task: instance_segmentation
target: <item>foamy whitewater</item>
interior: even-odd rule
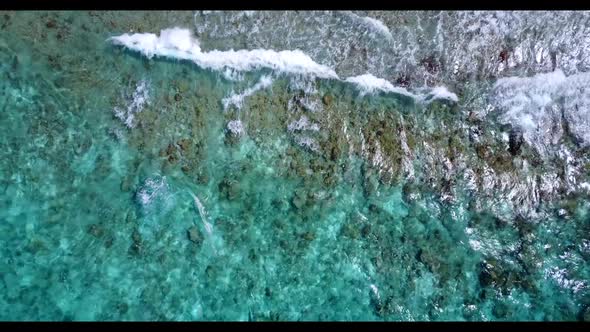
[[[590,142],[590,75],[586,73],[575,74],[568,77],[559,69],[553,72],[537,74],[531,77],[508,77],[499,79],[494,86],[494,100],[502,113],[501,118],[505,123],[516,123],[524,132],[525,139],[531,144],[536,146],[540,142],[552,145],[549,136],[545,134],[556,122],[560,122],[563,114],[571,123],[569,128],[582,144],[587,146]]]
[[[299,74],[310,74],[322,78],[338,78],[335,72],[330,68],[317,64],[308,56],[299,50],[289,51],[258,50],[216,51],[202,52],[197,39],[193,38],[189,29],[175,28],[161,30],[160,35],[149,33],[124,34],[110,39],[114,44],[122,45],[134,51],[139,52],[149,58],[156,56],[192,61],[200,67],[220,71],[226,68],[230,68],[241,71],[250,71],[262,68],[268,68],[280,72]]]
[[[264,89],[268,87],[272,84],[272,79],[268,76],[263,76],[258,83],[242,92],[237,94],[233,94],[230,96],[223,99],[222,102],[225,111],[232,105],[239,109],[241,108],[245,98],[251,95],[260,90]]]
[[[125,95],[124,98],[127,103],[129,104],[124,107],[115,107],[113,111],[114,111],[116,117],[120,119],[128,128],[135,128],[135,115],[143,110],[146,105],[149,104],[149,82],[142,80],[136,87],[132,95]]]
[[[362,17],[353,13],[348,13],[350,16],[367,25],[377,32],[382,36],[384,36],[389,42],[393,41],[393,36],[390,31],[385,24],[381,21],[377,19],[367,16]]]
[[[331,79],[340,79],[334,70],[330,68],[315,62],[307,55],[299,50],[289,50],[279,51],[259,49],[255,50],[221,51],[215,50],[206,52],[202,52],[197,39],[193,38],[190,30],[176,27],[162,30],[159,36],[152,33],[145,33],[125,34],[108,39],[116,45],[121,45],[131,50],[139,52],[148,58],[158,56],[191,61],[203,68],[222,71],[227,78],[235,79],[232,73],[227,72],[227,68],[239,71],[251,71],[262,68],[267,68],[282,73],[309,75],[320,78]],[[422,100],[448,99],[457,103],[458,97],[443,87],[437,87],[432,90],[428,89],[424,96],[417,96],[402,88],[393,86],[390,82],[367,73],[367,74],[347,78],[343,80],[356,85],[363,95],[378,92],[395,93]],[[230,104],[239,104],[240,100],[250,91],[255,91],[261,87],[257,86],[247,91],[245,95],[236,95],[223,102],[226,107]],[[373,25],[378,25],[380,32],[384,29],[374,20],[368,20]]]
[[[361,94],[370,94],[374,93],[378,91],[395,93],[405,95],[413,98],[417,97],[403,88],[393,86],[390,82],[384,79],[376,77],[370,74],[365,74],[363,75],[346,78],[345,81],[354,84],[361,92]]]

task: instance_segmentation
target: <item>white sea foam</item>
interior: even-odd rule
[[[312,151],[317,151],[319,150],[319,146],[318,144],[313,138],[305,136],[296,136],[295,139],[296,143],[302,147],[306,148]]]
[[[116,117],[120,119],[128,128],[134,128],[135,124],[134,120],[136,114],[140,112],[144,109],[145,105],[149,104],[149,96],[148,81],[143,80],[136,86],[135,90],[131,96],[127,96],[124,98],[131,101],[123,108],[119,107],[115,107],[113,111],[114,111]]]
[[[194,193],[190,192],[190,193],[199,212],[201,219],[202,222],[205,228],[210,237],[212,234],[212,225],[208,222],[207,217],[207,213],[203,205],[199,199]]]
[[[577,280],[570,278],[568,271],[564,268],[561,269],[555,266],[550,269],[545,269],[545,278],[550,278],[554,280],[558,285],[564,288],[569,289],[576,293],[583,289],[587,287],[586,281],[582,280]]]
[[[438,86],[433,88],[426,94],[426,99],[429,100],[449,100],[454,102],[458,102],[458,97],[453,93],[449,91],[446,87],[442,86]]]
[[[305,110],[312,112],[319,112],[323,110],[323,106],[316,86],[315,78],[311,77],[306,77],[298,75],[291,78],[289,84],[289,91],[297,94],[295,99],[289,99],[288,108],[291,111],[297,111],[301,107]]]
[[[273,81],[270,76],[262,76],[258,83],[242,92],[237,94],[233,94],[227,97],[222,100],[223,107],[224,105],[224,110],[227,110],[232,105],[239,109],[242,107],[244,99],[249,96],[260,90],[264,89],[270,86]]]
[[[522,129],[525,140],[534,146],[542,153],[546,146],[557,143],[562,134],[560,130],[553,130],[560,127],[563,114],[571,132],[582,144],[586,145],[590,143],[590,73],[581,73],[567,76],[559,69],[553,72],[538,74],[531,77],[511,77],[499,79],[495,84],[492,95],[494,103],[502,112],[500,120],[506,123],[514,124]]]
[[[393,41],[393,37],[391,32],[387,26],[381,21],[377,19],[367,16],[360,16],[352,12],[345,12],[345,14],[352,18],[355,23],[359,22],[374,31],[381,35],[386,37],[389,41]]]
[[[319,125],[315,123],[311,123],[307,117],[306,116],[302,116],[299,120],[293,122],[288,125],[288,129],[290,132],[299,131],[309,130],[312,131],[319,131]]]
[[[152,33],[145,33],[125,34],[109,38],[112,43],[140,53],[149,58],[158,56],[191,61],[203,68],[221,71],[227,80],[241,80],[240,72],[257,70],[263,68],[267,68],[277,72],[328,79],[340,79],[334,70],[327,66],[316,63],[306,54],[300,50],[288,50],[278,51],[265,49],[226,51],[215,50],[203,52],[199,45],[199,41],[191,35],[190,29],[175,28],[161,30],[159,36]],[[391,82],[368,73],[363,75],[348,77],[344,81],[353,84],[361,91],[361,95],[372,94],[379,92],[392,93],[403,95],[423,101],[430,101],[438,99],[446,99],[457,102],[457,96],[443,87],[429,89],[422,95],[417,95],[401,87],[394,86]],[[243,98],[258,90],[270,85],[269,81],[263,81],[240,94],[224,99],[224,107],[231,105],[241,106]],[[380,21],[370,18],[362,18],[383,32],[388,29]],[[309,108],[316,109],[316,103]]]
[[[378,299],[380,299],[380,296],[379,291],[376,285],[372,284],[371,283],[370,287],[373,293],[377,298]]]
[[[289,91],[296,92],[303,91],[304,95],[313,95],[318,93],[314,78],[299,75],[292,77],[289,81]]]
[[[246,17],[250,17],[254,16],[257,12],[258,11],[254,11],[250,10],[251,11],[243,11],[243,15],[248,16]]]
[[[414,179],[415,175],[414,174],[414,169],[412,161],[414,159],[414,155],[412,151],[409,147],[407,143],[407,138],[404,127],[403,118],[402,123],[401,130],[399,136],[401,141],[401,145],[403,153],[402,164],[403,170],[406,175],[407,179],[410,180]]]
[[[278,51],[262,49],[233,51],[235,50],[221,51],[216,50],[205,52],[201,51],[198,40],[192,37],[190,30],[179,28],[162,29],[159,35],[148,33],[123,34],[109,39],[115,44],[122,45],[131,50],[139,52],[149,58],[159,56],[192,61],[202,68],[217,70],[229,68],[241,71],[250,71],[262,68],[268,68],[280,72],[296,74],[306,74],[324,78],[339,78],[331,68],[315,63],[310,57],[300,50],[292,50]]]
[[[233,134],[237,136],[241,136],[244,132],[244,130],[243,123],[239,120],[230,120],[227,125],[227,129]]]
[[[346,78],[345,81],[356,85],[359,90],[360,90],[362,95],[367,94],[372,94],[379,91],[386,92],[390,92],[405,95],[410,97],[415,98],[416,96],[408,91],[404,88],[398,87],[393,86],[390,82],[384,79],[376,77],[371,74],[367,73],[367,74],[356,76]]]
[[[244,78],[243,74],[240,72],[236,70],[230,68],[226,68],[226,69],[223,73],[223,75],[227,80],[232,81],[242,81]]]
[[[389,29],[383,22],[374,18],[368,17],[362,17],[361,19],[375,30],[390,40],[393,40],[393,37]]]
[[[368,72],[367,74],[345,78],[345,81],[353,84],[360,90],[361,95],[374,94],[380,92],[400,94],[426,103],[436,100],[449,100],[454,102],[458,102],[458,97],[453,93],[449,91],[446,87],[440,86],[432,88],[425,88],[419,89],[419,94],[412,93],[404,88],[395,86],[387,80],[376,77]]]
[[[137,198],[140,204],[144,207],[146,207],[150,205],[156,197],[165,196],[165,194],[168,190],[168,185],[167,180],[165,176],[161,177],[148,178],[144,183],[141,188],[137,193]]]
[[[457,95],[449,91],[446,87],[442,86],[437,86],[435,87],[425,87],[419,88],[414,91],[416,100],[421,103],[427,104],[432,102],[436,100],[445,100],[457,103],[459,99],[458,99]]]
[[[188,192],[192,196],[194,203],[198,210],[204,228],[208,236],[211,247],[216,255],[219,254],[219,248],[221,245],[221,238],[220,238],[214,234],[213,226],[208,220],[208,214],[204,206],[199,198],[189,189]]]

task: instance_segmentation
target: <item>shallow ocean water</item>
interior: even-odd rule
[[[314,12],[303,18],[295,13],[233,12],[0,12],[0,228],[0,320],[202,320],[589,320],[590,245],[588,125],[586,95],[586,39],[575,39],[587,29],[588,13],[514,13],[515,17],[486,12],[471,17],[464,49],[495,59],[476,61],[457,50],[454,25],[446,22],[459,19],[448,13],[372,12]],[[155,33],[172,27],[188,28],[204,52],[220,50],[213,61],[222,61],[230,49],[301,50],[316,63],[334,70],[339,79],[275,70],[263,66],[250,70],[228,69],[252,60],[243,54],[221,70],[187,60],[151,57],[107,40],[126,33]],[[562,69],[563,81],[536,86],[522,78]],[[345,79],[367,73],[388,80],[377,87],[351,84]],[[553,22],[530,39],[528,34],[505,35],[513,26],[539,28],[543,19]],[[514,96],[502,90],[501,78],[515,77]],[[478,39],[476,30],[500,44],[497,50]],[[563,24],[563,41],[550,32],[554,25]],[[444,46],[433,55],[426,54],[432,43]],[[185,45],[186,40],[170,38],[171,46]],[[504,64],[503,46],[513,55]],[[284,21],[287,33],[274,26]],[[270,64],[280,55],[269,53]],[[448,65],[463,58],[454,70]],[[525,43],[531,50],[517,51]]]

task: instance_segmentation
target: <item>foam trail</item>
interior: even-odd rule
[[[402,166],[404,171],[407,175],[408,179],[412,180],[415,178],[413,165],[412,160],[414,156],[412,152],[407,143],[407,137],[404,128],[404,123],[402,117],[401,124],[401,130],[399,134],[401,141],[401,145],[403,153]]]
[[[286,73],[311,75],[322,78],[330,78],[337,79],[338,75],[330,68],[316,63],[307,55],[299,50],[287,50],[278,52],[273,50],[258,49],[252,50],[235,50],[221,51],[215,50],[207,52],[202,52],[197,39],[191,36],[190,30],[179,28],[162,29],[159,36],[152,33],[145,33],[125,34],[108,39],[115,44],[124,46],[131,50],[139,52],[149,58],[159,56],[192,61],[200,67],[215,70],[221,70],[229,68],[241,71],[250,71],[262,68],[269,68],[273,70]]]
[[[220,71],[230,80],[240,80],[240,76],[235,72],[251,71],[263,68],[267,68],[281,73],[296,74],[317,78],[341,80],[333,69],[315,62],[306,54],[299,50],[288,50],[278,51],[262,49],[233,51],[235,50],[222,51],[216,50],[205,52],[201,50],[198,40],[192,37],[190,30],[177,27],[161,30],[159,36],[152,33],[145,33],[125,34],[107,39],[116,45],[121,45],[131,50],[136,51],[149,58],[156,56],[192,61],[200,67]],[[395,86],[385,79],[378,78],[368,73],[360,76],[348,77],[343,81],[357,85],[362,95],[375,93],[380,91],[404,95],[419,100],[428,102],[437,99],[446,99],[458,102],[457,96],[442,87],[431,89],[423,96],[414,94],[403,88]],[[224,99],[225,108],[233,104],[239,107],[243,99],[258,90],[269,86],[272,81],[267,76],[253,87],[240,94]],[[373,25],[380,21],[369,18]]]
[[[346,78],[344,81],[355,85],[360,91],[362,96],[369,94],[374,94],[378,92],[393,93],[406,96],[414,99],[420,102],[429,103],[435,100],[449,100],[454,102],[458,102],[458,98],[455,93],[450,92],[446,87],[440,86],[432,88],[424,88],[418,89],[417,94],[415,94],[401,87],[397,87],[385,79],[379,78],[369,73],[365,74]]]
[[[189,190],[189,194],[191,195],[198,210],[203,224],[206,231],[210,240],[211,246],[217,256],[217,251],[214,245],[213,240],[213,231],[212,226],[207,220],[207,214],[204,207],[199,199],[193,192]]]
[[[264,89],[268,87],[273,83],[272,79],[268,76],[263,76],[255,85],[247,89],[243,92],[239,94],[233,94],[229,97],[227,97],[222,100],[222,104],[224,105],[224,110],[227,110],[229,106],[233,105],[237,107],[238,109],[241,108],[244,99],[249,96],[260,90]]]
[[[357,88],[361,91],[361,95],[372,94],[378,91],[388,92],[400,94],[405,95],[409,97],[416,98],[416,96],[408,91],[404,88],[397,87],[393,86],[390,82],[384,79],[376,77],[371,74],[367,73],[367,74],[345,78],[345,82],[351,83],[357,86]]]
[[[446,87],[442,86],[438,86],[427,90],[427,92],[419,97],[420,100],[427,102],[437,100],[449,100],[454,102],[458,102],[458,98],[457,95],[449,91]]]
[[[190,192],[190,193],[194,200],[195,204],[197,207],[203,223],[205,227],[206,230],[211,237],[212,235],[212,227],[210,223],[208,223],[206,216],[206,212],[203,205],[202,204],[199,199],[194,193]]]

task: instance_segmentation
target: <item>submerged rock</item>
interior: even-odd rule
[[[131,237],[132,241],[132,243],[129,249],[129,253],[133,256],[135,256],[140,255],[143,251],[143,243],[141,234],[137,228],[135,228],[132,233]]]
[[[119,314],[123,315],[127,313],[129,309],[129,307],[127,303],[123,302],[119,302],[117,305],[117,310]]]
[[[507,316],[509,308],[508,307],[505,303],[501,302],[497,302],[494,306],[492,310],[493,315],[497,318],[504,318]]]
[[[199,245],[202,243],[203,239],[203,238],[200,231],[199,231],[198,227],[194,226],[192,226],[187,230],[188,238],[189,240],[194,243]]]
[[[104,232],[104,228],[99,224],[93,224],[88,227],[88,233],[98,238],[103,236],[105,231]]]
[[[298,209],[302,209],[307,203],[307,195],[305,191],[299,190],[297,190],[294,195],[292,199],[292,203],[294,207]]]
[[[125,176],[122,180],[120,185],[120,189],[123,191],[127,192],[132,190],[133,188],[133,178],[130,176]]]
[[[228,200],[233,200],[239,196],[240,189],[238,181],[227,178],[224,178],[218,185],[218,189],[221,196]]]
[[[46,23],[46,27],[52,29],[57,27],[57,24],[55,20],[53,19],[49,19]]]
[[[181,139],[176,143],[180,148],[182,152],[187,152],[189,149],[191,145],[191,141],[188,139],[185,138]]]
[[[509,150],[512,156],[515,156],[519,154],[520,150],[521,147],[524,142],[524,140],[522,130],[518,129],[519,128],[515,128],[510,131],[509,136]]]

